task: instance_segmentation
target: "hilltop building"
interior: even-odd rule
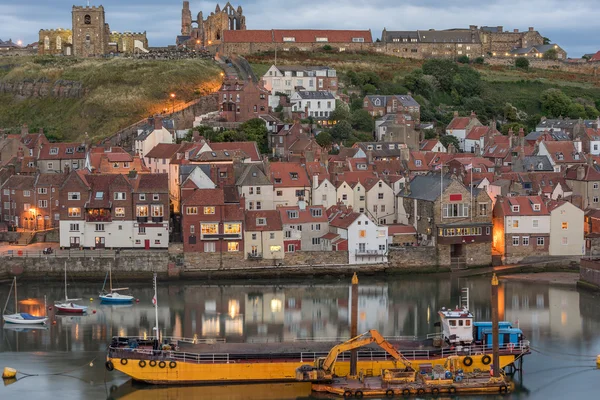
[[[189,5],[189,1],[184,1],[182,11],[182,20],[181,35],[177,37],[177,45],[189,47],[202,47],[220,44],[223,38],[223,32],[229,30],[246,30],[245,18],[241,5],[235,9],[228,1],[222,10],[217,3],[215,10],[205,20],[201,10],[197,15],[196,19],[193,20]]]

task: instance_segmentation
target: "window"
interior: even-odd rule
[[[227,234],[241,234],[241,223],[226,223],[224,226],[224,233]]]
[[[126,195],[125,192],[115,192],[114,195],[114,200],[124,200],[126,199]]]
[[[599,196],[594,196],[593,199],[593,203],[597,203],[599,202],[598,197]]]
[[[25,203],[24,206],[24,211],[29,211],[31,207],[32,206],[28,203]]]
[[[144,193],[140,193],[139,196],[139,200],[141,201],[145,201],[146,199],[146,195]]]
[[[513,218],[512,225],[513,228],[519,228],[519,220],[515,218]]]
[[[322,209],[318,208],[311,208],[311,215],[314,217],[318,217],[322,216]]]
[[[525,246],[529,246],[529,238],[528,236],[524,236],[523,238],[522,236],[522,245]]]
[[[77,207],[78,208],[74,208],[68,208],[68,216],[71,217],[80,217],[81,215],[81,209]]]
[[[218,234],[218,224],[216,223],[202,223],[201,226],[201,231],[202,235],[213,235]]]
[[[567,230],[568,228],[568,222],[562,222],[561,226],[562,230]]]
[[[469,205],[465,203],[460,203],[456,204],[443,204],[443,218],[452,218],[469,217]]]
[[[163,205],[152,205],[152,217],[157,218],[162,217],[164,216]]]
[[[195,225],[191,224],[189,228],[190,232],[191,235],[195,234]]]
[[[205,242],[204,245],[204,252],[210,253],[214,253],[216,250],[216,246],[215,242]]]
[[[256,204],[256,208],[257,210],[261,210],[262,208],[261,202],[259,201],[257,201]]]
[[[273,252],[277,252],[281,251],[281,246],[273,245],[274,246],[270,246],[270,251]]]
[[[298,173],[292,172],[290,174],[291,179],[294,180],[298,180]]]
[[[360,196],[359,199],[359,201],[364,201],[365,200],[365,196]]]
[[[479,204],[479,215],[482,216],[487,216],[487,204]]]
[[[79,231],[79,224],[70,224],[70,231],[73,232],[75,231]]]
[[[256,194],[259,195],[261,194],[261,189],[260,187],[256,187]]]
[[[238,252],[239,250],[239,242],[228,242],[227,244],[228,248],[228,252]]]
[[[599,187],[599,183],[594,183],[593,185],[593,189],[598,189]]]
[[[352,42],[364,43],[362,42],[364,42],[364,38],[363,37],[360,37],[356,38],[352,38]]]
[[[89,25],[91,24],[91,16],[89,15],[85,15],[84,18],[84,24]]]
[[[95,199],[98,200],[102,200],[104,197],[104,192],[100,191],[99,191],[95,193]]]
[[[26,197],[30,197],[31,193],[29,190],[24,190],[23,192],[23,196]]]
[[[519,241],[520,243],[519,236],[513,236],[512,239],[512,245],[515,246],[519,246]]]
[[[367,233],[366,230],[359,230],[359,237],[361,238],[365,238],[367,237]]]
[[[287,230],[286,230],[284,234],[285,238],[289,238],[287,239],[291,238],[291,231]]]
[[[256,225],[259,226],[265,226],[266,224],[266,218],[257,218],[256,221]]]
[[[538,228],[539,226],[539,220],[535,219],[533,221],[532,219],[532,224],[533,228]]]
[[[124,217],[125,215],[125,208],[123,207],[116,207],[115,210],[115,216],[118,217]]]
[[[54,147],[52,148],[50,148],[49,153],[51,155],[57,155],[58,153],[58,148]]]
[[[289,210],[288,213],[288,218],[293,219],[297,219],[299,217],[299,213],[297,211],[293,210]]]
[[[384,198],[384,194],[382,193],[378,193],[378,199],[382,200]]]
[[[189,215],[197,215],[198,213],[198,208],[196,207],[186,207],[186,214]]]
[[[136,216],[139,217],[148,217],[148,206],[146,205],[142,205],[140,206],[136,206]]]
[[[153,194],[153,201],[159,201],[160,199],[160,195],[158,194]]]
[[[512,205],[511,209],[513,213],[514,212],[519,212],[520,208],[520,206],[518,205]]]
[[[568,237],[562,237],[561,243],[563,244],[561,245],[568,245]]]
[[[253,240],[256,240],[257,238],[257,234],[255,233],[254,232],[251,236],[252,241]]]
[[[48,162],[47,166],[49,170],[52,170],[53,168],[53,164],[52,162]]]
[[[41,208],[47,208],[48,206],[48,201],[46,200],[39,200],[38,203],[38,207]]]
[[[342,196],[342,200],[347,200],[347,194],[343,194]]]
[[[250,195],[254,194],[254,188],[252,187],[249,188],[249,193]]]
[[[305,195],[305,191],[303,189],[301,190],[296,190],[296,197],[303,197]]]
[[[540,204],[533,204],[533,210],[536,211],[540,211],[541,207]]]
[[[270,240],[274,240],[275,238],[275,233],[270,233],[269,236]]]
[[[415,160],[415,166],[420,167],[422,165],[421,160]]]
[[[281,196],[283,196],[283,194],[282,190],[278,190],[277,192],[276,190],[276,195],[280,197]]]
[[[48,192],[47,193],[47,188],[38,188],[38,194],[47,194]],[[7,194],[6,192],[5,194]]]
[[[373,212],[377,213],[378,211],[378,207],[379,206],[375,205],[373,207]]]
[[[214,206],[210,206],[208,207],[204,207],[203,213],[206,215],[214,215],[215,213],[215,208]]]
[[[537,240],[537,245],[539,246],[543,246],[544,244],[544,237],[538,237]]]
[[[316,231],[322,230],[321,229],[321,225],[319,224],[311,224],[311,230]]]

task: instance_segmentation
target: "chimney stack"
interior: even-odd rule
[[[156,115],[154,118],[154,129],[157,130],[161,130],[163,127],[162,121],[163,117],[160,115]]]
[[[529,32],[534,32],[534,27],[529,27]]]
[[[503,26],[497,26],[497,31],[498,33],[502,33],[503,31]]]
[[[27,124],[23,124],[21,128],[21,137],[24,137],[29,134],[28,128]]]

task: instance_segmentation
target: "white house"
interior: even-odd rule
[[[365,181],[366,197],[366,204],[367,214],[369,215],[381,224],[388,224],[396,221],[396,209],[395,211],[396,199],[394,189],[381,179],[369,179]]]
[[[550,212],[550,239],[549,254],[560,256],[580,256],[585,254],[584,221],[584,211],[571,203],[559,200],[560,201],[552,201],[548,203],[548,209]]]
[[[332,93],[324,91],[313,92],[305,91],[298,91],[290,97],[293,112],[305,112],[306,117],[313,117],[317,122],[328,121],[331,114],[335,109],[336,106],[335,97]]]
[[[330,232],[328,238],[336,234],[339,238],[332,238],[328,240],[333,242],[339,239],[347,240],[348,259],[349,264],[363,264],[382,263],[387,262],[388,236],[388,227],[376,224],[363,213],[358,213],[351,210],[330,210]],[[341,250],[344,246],[337,248]]]
[[[337,193],[335,185],[331,183],[329,179],[323,176],[315,174],[313,175],[312,196],[312,205],[323,205],[326,209],[331,206],[336,204]]]
[[[162,143],[169,144],[174,143],[172,134],[163,125],[162,117],[156,116],[148,120],[152,124],[138,129],[138,134],[134,140],[134,150],[136,154],[142,158],[146,157],[146,154],[157,145]]]
[[[245,164],[236,170],[236,184],[240,196],[245,198],[245,210],[274,210],[274,186],[270,179],[267,175],[263,164]]]
[[[588,154],[595,155],[600,155],[600,133],[598,129],[586,128],[585,131],[585,135],[587,136],[586,141],[586,149]]]
[[[469,150],[465,150],[465,141],[467,136],[470,132],[473,127],[477,126],[481,126],[481,124],[473,112],[470,117],[459,117],[456,112],[454,118],[446,128],[446,134],[454,136],[459,140],[460,148],[461,151],[471,151]]]

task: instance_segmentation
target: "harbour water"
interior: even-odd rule
[[[136,384],[120,373],[104,371],[104,358],[106,346],[112,336],[152,336],[154,323],[153,290],[150,278],[148,284],[120,282],[120,286],[130,284],[131,293],[140,301],[128,306],[99,305],[97,284],[69,282],[69,296],[82,298],[91,308],[86,316],[54,316],[54,310],[49,311],[52,321],[45,329],[0,328],[0,368],[9,366],[31,375],[0,386],[0,399],[270,399],[311,399],[310,384],[273,384],[200,387],[158,387]],[[349,337],[348,313],[350,288],[349,279],[331,280],[314,279],[303,281],[278,281],[274,283],[251,283],[159,282],[159,325],[163,335],[180,337],[223,338],[230,342],[282,342],[319,338]],[[600,370],[595,369],[595,358],[600,352],[600,295],[570,287],[512,281],[500,281],[500,318],[518,324],[532,344],[533,353],[525,358],[523,376],[515,376],[517,390],[506,398],[531,399],[596,398],[600,392]],[[374,328],[386,336],[423,336],[434,331],[438,308],[457,306],[463,286],[470,289],[470,307],[477,320],[490,320],[490,278],[424,277],[388,277],[361,279],[359,297],[359,333]],[[19,283],[19,309],[38,316],[44,312],[44,295],[48,305],[64,296],[64,286],[59,282]],[[0,301],[4,302],[8,295],[10,282],[0,283]]]

